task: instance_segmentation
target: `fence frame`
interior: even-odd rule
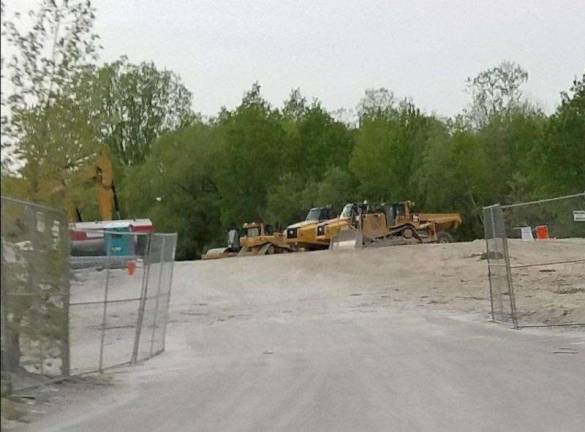
[[[504,294],[499,288],[494,269],[504,268],[505,274],[505,285],[509,299],[509,315],[514,329],[537,327],[570,326],[585,326],[585,323],[547,324],[532,324],[520,325],[518,316],[514,286],[513,270],[523,268],[561,264],[585,262],[585,258],[579,259],[517,265],[511,265],[510,254],[504,216],[504,211],[508,209],[538,205],[545,203],[582,197],[585,199],[585,192],[540,200],[503,205],[499,204],[483,207],[483,220],[486,245],[486,254],[488,270],[488,276],[490,299],[490,312],[492,321],[506,321],[503,305],[499,308],[495,303],[497,298],[500,303]],[[504,264],[493,262],[499,259],[498,253],[502,254]],[[490,239],[496,245],[495,250],[490,244]],[[498,240],[501,240],[501,248],[498,247]]]
[[[43,333],[42,325],[32,326],[38,332],[38,338],[29,340],[38,342],[39,350],[35,358],[39,365],[39,373],[27,371],[32,375],[43,377],[42,382],[51,382],[70,375],[69,317],[70,271],[68,260],[70,253],[70,245],[66,215],[63,210],[2,195],[2,215],[1,276],[2,339],[8,336],[9,316],[14,312],[12,298],[27,297],[45,307],[50,304],[50,300],[59,299],[61,315],[58,328],[61,337],[49,336],[49,333]],[[12,275],[27,275],[26,292],[7,292],[14,281],[8,282],[8,274],[12,273],[11,266],[19,262],[7,263],[4,249],[10,245],[14,251],[15,258],[22,254],[19,258],[24,269],[23,273],[18,272]],[[12,361],[7,361],[8,351],[11,345],[6,346],[4,340],[2,354],[3,373],[8,373],[8,379],[12,380],[12,374],[20,369],[25,369],[26,364],[21,364],[23,356],[20,350],[22,341],[22,326],[19,330],[19,356],[15,370],[10,369]],[[50,251],[55,251],[58,257],[62,257],[57,264],[58,272],[48,279],[41,278],[35,270],[40,263],[41,269],[49,264],[47,259],[51,259]],[[5,237],[11,226],[9,216],[18,215],[16,221],[23,223],[16,233],[21,230],[21,236],[17,238],[18,242],[14,242]],[[45,374],[44,361],[59,359],[61,363],[59,376]],[[43,344],[53,342],[53,348],[59,347],[59,357],[47,356]],[[30,242],[31,248],[18,251],[17,244]],[[44,294],[42,286],[48,283],[57,288]],[[33,311],[33,304],[25,310],[25,316]],[[48,297],[42,301],[43,294]],[[35,387],[27,385],[23,388]],[[22,386],[15,390],[23,390]],[[15,212],[9,215],[11,209]],[[13,386],[10,381],[11,391]]]
[[[71,240],[65,211],[9,197],[2,196],[1,294],[2,354],[2,393],[6,383],[8,393],[18,392],[75,376],[103,372],[108,369],[148,359],[164,351],[169,312],[177,237],[177,233],[125,233],[103,230],[103,234],[131,235],[136,247],[138,236],[147,236],[145,247],[131,257],[115,257],[110,255],[109,246],[103,260],[105,277],[103,299],[92,300],[91,285],[83,292],[83,281],[79,291],[88,301],[72,301],[71,285],[72,281]],[[85,363],[79,370],[72,370],[72,328],[80,330],[81,337],[87,337],[85,327],[74,327],[72,312],[75,308],[94,307],[101,305],[101,322],[94,327],[99,345],[99,354],[82,350]],[[108,313],[110,305],[124,303],[136,303],[136,317],[130,324],[137,327],[131,336],[124,336],[125,329],[121,330],[122,339],[114,342],[115,364],[107,364],[105,357],[107,331],[121,326],[113,326]],[[113,279],[111,274],[115,266],[120,266],[120,258],[137,259],[137,254],[144,254],[141,279],[138,286],[139,293],[124,297],[128,288],[133,289],[133,283],[126,279]],[[13,314],[19,307],[24,307],[27,333],[20,331],[21,337],[17,348],[5,342]],[[23,381],[15,376],[29,364],[33,364],[31,380]],[[146,313],[157,314],[152,320],[152,333],[147,325],[143,328]],[[59,313],[57,324],[45,317],[47,313]],[[43,363],[50,359],[59,359],[60,363],[50,365],[51,371]],[[45,325],[57,326],[55,335],[44,330]],[[111,296],[112,288],[120,284],[121,290],[118,295]],[[159,251],[151,251],[151,245],[156,237]],[[159,265],[159,275],[151,273],[152,265]],[[18,303],[21,296],[31,297],[22,306]],[[101,277],[90,282],[101,286]],[[145,311],[150,301],[156,306]],[[57,306],[58,312],[46,309]],[[100,319],[99,311],[94,317]],[[126,360],[118,363],[126,355]],[[42,273],[32,274],[37,270]]]
[[[133,364],[153,357],[164,351],[164,344],[166,333],[166,326],[168,322],[168,309],[170,305],[170,299],[177,235],[176,233],[153,233],[149,234],[132,232],[124,233],[104,230],[104,234],[113,234],[133,237],[143,236],[147,238],[145,252],[142,258],[143,268],[140,284],[140,296],[118,299],[109,299],[112,264],[113,260],[111,255],[106,256],[104,271],[105,271],[104,292],[103,300],[74,302],[70,303],[70,307],[82,307],[86,305],[103,305],[101,317],[98,361],[95,369],[82,371],[83,374],[97,372],[102,373],[106,370],[114,367]],[[128,359],[122,362],[108,364],[104,361],[105,351],[105,342],[107,331],[113,328],[108,328],[108,306],[117,303],[130,303],[137,302],[134,338],[131,343],[132,350]],[[155,300],[155,305],[152,332],[149,339],[144,338],[145,334],[143,330],[147,302]],[[159,320],[159,316],[164,319],[164,328],[162,333],[160,349],[153,351],[156,327]],[[165,294],[161,294],[162,288],[163,265],[170,263],[168,283],[165,287]],[[152,251],[153,239],[161,239],[161,247],[158,260],[153,260]],[[151,265],[157,265],[161,266],[156,282],[151,280]],[[168,296],[166,311],[159,308],[159,301],[161,296]],[[140,357],[140,347],[145,343],[149,344],[148,355]],[[172,248],[169,262],[164,261],[166,243]],[[154,282],[157,292],[152,296],[149,289]],[[168,238],[173,240],[167,243]]]

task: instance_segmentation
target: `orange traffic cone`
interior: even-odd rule
[[[131,276],[134,274],[136,267],[136,261],[129,261],[128,260],[127,265],[128,274]]]
[[[549,239],[549,231],[547,226],[545,225],[540,225],[542,226],[537,226],[535,229],[536,233],[536,237],[538,240],[542,240]]]

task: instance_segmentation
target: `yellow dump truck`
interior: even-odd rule
[[[339,217],[327,220],[318,224],[315,229],[316,231],[316,240],[329,244],[332,238],[336,236],[339,231],[348,227],[352,224],[352,219],[357,216],[358,209],[356,203],[347,203],[344,207]]]
[[[386,217],[386,223],[389,231],[398,231],[401,236],[405,238],[415,237],[422,242],[434,242],[445,243],[453,241],[452,235],[448,232],[454,230],[461,225],[462,221],[460,214],[456,213],[417,213],[413,211],[414,203],[410,201],[404,201],[387,205],[383,205],[381,210]]]
[[[385,245],[410,243],[449,242],[453,240],[449,231],[456,229],[462,222],[460,215],[456,213],[417,213],[413,212],[414,203],[410,201],[405,201],[389,204],[385,204],[374,210],[370,210],[366,204],[357,206],[357,211],[351,213],[355,216],[341,220],[332,226],[330,239],[332,248],[354,244],[358,247],[374,245]],[[324,234],[323,239],[327,237],[328,230],[323,230]]]
[[[294,224],[287,227],[284,233],[287,244],[294,248],[301,248],[307,250],[327,249],[329,246],[329,240],[317,240],[316,229],[317,225],[323,221],[332,219],[333,215],[330,207],[318,207],[310,209],[305,220]]]

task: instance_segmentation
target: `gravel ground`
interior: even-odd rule
[[[177,263],[173,303],[175,313],[198,313],[198,308],[182,300],[198,294],[202,288],[211,295],[205,314],[221,316],[222,307],[232,308],[232,301],[238,301],[238,310],[243,313],[260,305],[269,306],[276,315],[283,310],[326,311],[333,303],[362,308],[389,307],[402,310],[419,309],[464,313],[483,319],[489,318],[490,309],[487,263],[481,256],[485,250],[485,241],[477,241],[465,243],[417,245],[334,252],[327,251],[263,257],[235,258],[196,263]],[[524,324],[538,324],[585,323],[585,262],[518,269],[513,272],[518,306]],[[509,241],[513,265],[552,262],[585,258],[585,239],[538,242]],[[230,296],[231,292],[237,292],[239,296]]]
[[[418,245],[356,251],[323,252],[176,263],[166,353],[139,366],[117,370],[111,386],[97,393],[90,387],[53,405],[22,430],[71,431],[127,430],[132,431],[183,430],[223,431],[298,430],[404,430],[455,431],[459,430],[580,431],[585,423],[585,333],[580,330],[537,329],[511,330],[505,325],[489,323],[489,304],[486,261],[481,259],[485,245],[483,241],[445,245]],[[584,264],[547,266],[555,272],[541,272],[540,266],[518,272],[519,309],[526,311],[525,320],[559,322],[585,318]],[[563,260],[583,256],[584,240],[512,243],[513,264]],[[133,280],[121,273],[115,295],[130,293]],[[93,294],[80,283],[79,299]],[[86,281],[99,276],[85,273]]]

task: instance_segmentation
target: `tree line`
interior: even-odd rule
[[[3,36],[14,48],[14,54],[1,66],[12,91],[2,96],[2,193],[56,206],[63,205],[64,192],[74,193],[86,219],[97,218],[97,208],[91,184],[75,182],[75,174],[99,148],[107,147],[112,155],[123,218],[151,217],[158,230],[179,232],[178,259],[194,259],[209,247],[224,244],[226,229],[259,219],[281,228],[302,218],[309,207],[327,205],[339,209],[348,201],[386,202],[411,199],[419,210],[461,212],[464,222],[457,234],[462,241],[482,237],[481,207],[498,202],[508,203],[578,192],[585,190],[585,72],[569,84],[552,116],[522,96],[528,73],[514,62],[503,62],[468,79],[469,105],[451,119],[424,112],[407,98],[398,98],[386,88],[366,90],[356,109],[355,121],[348,122],[328,111],[318,99],[309,99],[295,88],[281,106],[273,106],[263,98],[260,85],[254,82],[235,109],[223,109],[211,119],[192,112],[192,95],[175,72],[158,69],[154,63],[133,64],[125,58],[98,66],[99,37],[93,33],[94,11],[90,1],[44,1],[32,15],[33,25],[23,32],[15,18],[3,20]]]

